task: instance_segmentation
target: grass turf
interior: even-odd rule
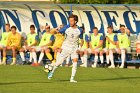
[[[48,80],[47,78],[47,74],[42,70],[44,68],[42,67],[41,67],[21,66],[0,66],[0,93],[139,93],[140,85],[140,70],[136,69],[111,69],[99,68],[95,69],[91,68],[80,68],[79,66],[75,79],[78,80],[78,83],[70,83],[69,80],[71,72],[71,68],[60,67],[56,72],[52,80]]]

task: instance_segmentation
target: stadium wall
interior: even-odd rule
[[[120,24],[123,24],[127,26],[127,28],[129,28],[132,34],[138,34],[140,31],[140,14],[139,9],[140,11],[140,5],[93,5],[95,4],[87,5],[79,5],[73,4],[75,5],[65,4],[66,5],[60,4],[47,4],[44,2],[27,2],[29,3],[23,2],[0,2],[0,26],[1,32],[4,31],[4,25],[5,23],[9,23],[12,25],[16,25],[18,29],[18,31],[22,33],[23,32],[28,33],[29,31],[29,27],[31,24],[35,24],[36,28],[36,31],[39,32],[40,30],[40,26],[45,25],[47,22],[53,28],[58,26],[61,24],[68,24],[68,17],[71,13],[76,14],[79,16],[79,20],[78,25],[80,26],[84,25],[87,33],[93,29],[93,27],[97,26],[99,28],[100,32],[105,33],[107,32],[106,29],[108,25],[113,25],[115,31],[116,29],[116,32],[119,28]]]

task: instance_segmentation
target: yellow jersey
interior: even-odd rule
[[[9,33],[8,37],[7,46],[16,46],[18,48],[22,47],[21,46],[21,36],[17,31],[16,34],[10,33]]]

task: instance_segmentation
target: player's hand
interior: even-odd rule
[[[75,52],[79,54],[80,52],[80,50],[78,50]]]
[[[118,53],[121,54],[121,50],[122,49],[118,48]]]
[[[110,40],[109,37],[106,36],[106,40],[110,41],[108,40]]]

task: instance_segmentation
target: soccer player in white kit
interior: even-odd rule
[[[65,39],[62,45],[62,50],[58,58],[56,58],[56,62],[55,66],[54,66],[52,71],[48,73],[48,79],[51,79],[56,69],[56,67],[57,69],[59,65],[60,66],[68,56],[72,56],[71,57],[73,63],[72,68],[72,72],[70,80],[70,82],[78,82],[74,80],[74,79],[76,72],[77,68],[78,56],[78,41],[80,37],[82,43],[79,45],[82,46],[84,41],[83,40],[83,33],[81,28],[77,26],[78,18],[78,16],[76,15],[72,15],[70,16],[69,17],[69,25],[64,26],[63,28],[59,30],[60,33],[64,33],[65,35]]]

